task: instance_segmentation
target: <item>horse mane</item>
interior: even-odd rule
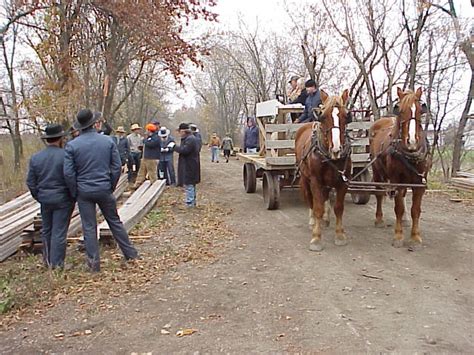
[[[415,92],[414,92],[410,90],[406,92],[405,91],[405,95],[400,102],[400,112],[403,112],[410,111],[410,110],[412,106],[418,99]]]
[[[342,98],[338,96],[330,96],[325,102],[323,105],[323,108],[322,115],[325,116],[330,113],[331,113],[333,108],[337,106],[340,108],[345,106],[344,105]]]

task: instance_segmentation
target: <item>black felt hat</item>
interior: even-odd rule
[[[190,125],[187,123],[181,123],[179,126],[178,130],[188,130],[190,129]]]
[[[59,138],[64,136],[66,134],[62,125],[58,124],[50,124],[45,127],[45,132],[41,137],[42,139]]]
[[[312,79],[310,79],[305,82],[305,86],[306,88],[311,87],[315,87],[317,86],[315,81]]]
[[[76,117],[77,119],[77,123],[76,128],[79,130],[83,130],[91,126],[95,123],[97,119],[96,115],[93,114],[91,110],[87,109],[80,110]]]

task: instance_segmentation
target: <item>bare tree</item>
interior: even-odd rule
[[[18,24],[11,20],[10,19],[8,28],[9,32],[0,35],[0,44],[2,51],[2,56],[4,67],[7,73],[9,89],[8,96],[9,105],[11,116],[6,116],[4,128],[5,128],[9,131],[14,150],[14,167],[17,172],[20,168],[21,160],[23,156],[23,151],[20,127],[20,120],[17,88],[15,74],[15,57],[17,48],[18,32]],[[11,4],[7,4],[6,10],[7,10],[11,19],[18,17],[14,12],[14,8]],[[6,114],[5,106],[3,106],[3,110]],[[3,99],[1,104],[4,105]]]

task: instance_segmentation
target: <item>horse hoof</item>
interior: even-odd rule
[[[386,226],[384,221],[382,220],[376,220],[374,223],[375,227],[378,228],[385,228]]]
[[[392,246],[396,248],[398,248],[402,247],[404,243],[403,239],[394,239],[392,243]]]
[[[321,241],[314,242],[312,241],[311,240],[309,249],[312,251],[318,252],[323,250],[323,246],[321,242]]]
[[[419,250],[422,244],[422,241],[420,236],[414,237],[412,236],[410,239],[405,242],[405,246],[411,251]]]
[[[336,237],[334,241],[335,245],[338,246],[344,246],[348,244],[348,240],[345,238],[341,239]]]

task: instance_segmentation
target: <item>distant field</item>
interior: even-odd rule
[[[13,147],[11,142],[11,138],[7,135],[0,135],[0,157],[4,157],[0,160],[0,203],[3,203],[19,195],[27,190],[25,183],[25,179],[28,167],[28,163],[30,156],[44,147],[44,146],[40,138],[34,135],[26,135],[22,137],[23,141],[24,159],[21,163],[21,169],[17,172],[14,171],[14,162]]]
[[[442,169],[441,156],[445,165],[450,168],[452,160],[452,149],[445,149],[440,156],[439,152],[435,152],[433,159],[432,173],[437,176],[440,175],[442,176]],[[461,164],[461,171],[474,172],[474,150],[470,150],[463,153]]]

